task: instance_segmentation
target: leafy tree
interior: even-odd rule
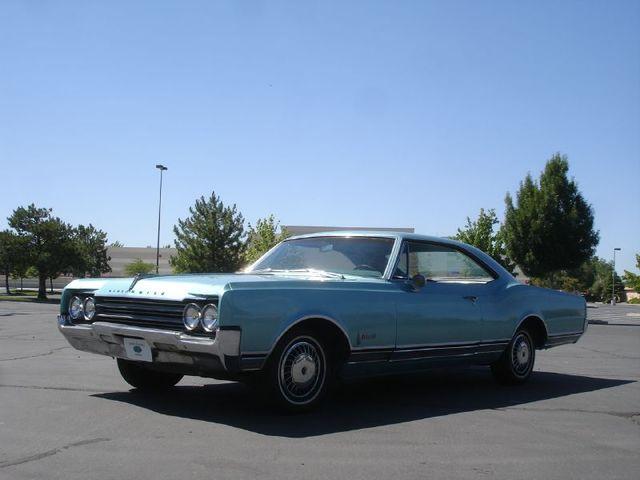
[[[124,244],[122,242],[118,241],[113,241],[109,246],[109,247],[118,248],[123,248],[124,246]]]
[[[179,219],[174,231],[176,238],[174,242],[178,253],[170,259],[170,263],[176,272],[212,272],[235,271],[242,267],[244,261],[245,243],[244,217],[238,212],[236,205],[229,207],[224,205],[221,199],[213,191],[209,198],[200,197],[189,210],[191,216],[183,220]]]
[[[594,271],[594,281],[588,292],[590,297],[596,300],[606,302],[611,301],[612,289],[612,280],[615,286],[614,291],[621,301],[625,301],[624,284],[616,272],[614,276],[613,263],[597,257],[592,260]]]
[[[47,278],[57,277],[60,273],[71,271],[78,255],[74,239],[74,229],[68,224],[56,217],[53,217],[51,209],[39,208],[32,204],[27,207],[18,207],[8,219],[9,226],[15,230],[17,234],[23,238],[25,246],[20,256],[23,260],[37,269],[39,282],[38,299],[46,299],[46,282]]]
[[[513,274],[516,266],[507,255],[502,232],[500,229],[494,229],[494,227],[499,224],[494,208],[487,211],[481,208],[477,219],[473,221],[468,217],[466,225],[463,229],[458,229],[455,239],[474,246],[485,252],[497,261],[506,269]]]
[[[36,269],[32,266],[24,264],[18,264],[13,268],[12,278],[20,281],[20,291],[23,291],[23,280],[26,278],[37,278],[38,274]]]
[[[145,262],[142,259],[138,258],[132,262],[125,265],[124,270],[127,276],[134,276],[137,274],[147,274],[152,272],[156,269],[154,264]]]
[[[111,258],[107,254],[107,234],[101,230],[95,228],[93,225],[89,224],[88,226],[80,225],[75,229],[74,236],[78,255],[75,260],[73,267],[74,276],[81,277],[85,277],[87,274],[92,277],[99,277],[101,274],[111,272],[111,268],[108,263]]]
[[[17,268],[21,268],[24,263],[25,252],[23,239],[13,232],[9,230],[0,231],[0,272],[5,278],[5,289],[7,294],[10,294],[9,277]]]
[[[514,203],[511,195],[507,192],[505,217],[503,232],[507,253],[523,270],[529,276],[542,278],[557,275],[559,271],[575,269],[592,256],[599,241],[599,234],[593,227],[594,219],[592,209],[582,196],[575,181],[567,178],[569,166],[566,156],[555,154],[547,163],[537,182],[528,174],[521,184]]]
[[[588,300],[609,302],[611,300],[612,288],[613,263],[598,257],[594,256],[576,269],[558,272],[543,278],[535,277],[531,279],[532,284],[549,288],[556,288],[567,291],[584,293]],[[615,278],[615,293],[621,299],[625,298],[624,285],[620,277],[616,273]]]
[[[637,292],[640,292],[640,275],[634,273],[626,270],[623,277],[625,284]],[[636,254],[636,268],[640,271],[640,254]]]
[[[251,264],[258,260],[262,255],[283,240],[289,236],[288,232],[283,228],[279,234],[277,231],[280,223],[272,214],[263,219],[259,219],[256,223],[255,227],[249,224],[248,228],[247,243],[247,249],[245,255],[245,260],[246,264]]]

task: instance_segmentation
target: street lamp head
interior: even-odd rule
[[[619,251],[622,249],[620,247],[616,247],[615,246],[614,251]]]
[[[156,167],[156,168],[161,170],[162,171],[168,170],[168,168],[161,164],[157,164]]]

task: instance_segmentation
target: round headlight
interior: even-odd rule
[[[78,320],[82,316],[83,310],[83,304],[81,298],[77,296],[71,298],[68,309],[69,314],[73,320]]]
[[[195,330],[197,327],[200,320],[201,314],[201,310],[199,306],[195,304],[191,303],[186,306],[183,312],[183,322],[187,330]]]
[[[218,313],[216,305],[212,304],[207,304],[204,308],[202,312],[202,325],[204,330],[208,332],[213,332],[216,328],[218,324]]]
[[[84,302],[83,305],[83,312],[85,320],[90,321],[94,318],[96,311],[95,305],[95,301],[93,297],[87,297]]]

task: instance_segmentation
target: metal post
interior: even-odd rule
[[[621,249],[622,248],[615,247],[613,251],[613,259],[612,280],[612,294],[611,305],[615,305],[616,304],[615,293],[615,273],[616,255],[616,251],[620,251]]]
[[[168,168],[161,164],[157,164],[156,168],[160,170],[160,177],[159,200],[158,216],[157,237],[156,260],[156,274],[160,273],[159,272],[159,260],[160,236],[161,214],[162,192],[163,171],[168,170]]]

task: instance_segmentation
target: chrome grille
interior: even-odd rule
[[[138,326],[168,329],[179,331],[185,330],[182,320],[183,309],[188,302],[116,297],[96,297],[96,321],[106,321]],[[217,303],[214,301],[208,300],[207,303]]]

